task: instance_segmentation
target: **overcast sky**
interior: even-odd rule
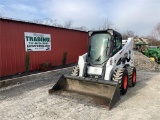
[[[125,32],[127,30],[131,30],[135,32],[137,34],[142,36],[144,35],[148,35],[153,29],[155,25],[159,22],[160,22],[160,0],[0,0],[0,13],[4,15],[2,16],[9,17],[16,19],[26,20],[41,19],[47,18],[56,19],[59,24],[63,24],[65,21],[69,19],[73,21],[73,26],[85,26],[89,29],[95,28],[104,22],[105,19],[109,19],[113,24],[117,31],[121,32]]]

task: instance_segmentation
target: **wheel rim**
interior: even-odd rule
[[[126,76],[125,74],[124,79],[123,86],[125,90],[127,88],[128,80],[127,74]]]
[[[136,71],[134,71],[133,76],[133,80],[132,78],[133,83],[136,83]]]

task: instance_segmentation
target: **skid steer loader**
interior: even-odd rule
[[[122,95],[126,94],[128,87],[134,87],[136,83],[136,69],[134,66],[134,54],[132,49],[133,47],[133,39],[131,38],[122,42],[122,38],[121,34],[111,29],[107,29],[109,30],[97,31],[89,31],[89,39],[88,52],[79,57],[78,64],[76,67],[74,67],[71,75],[62,75],[55,85],[49,90],[49,94],[55,93],[58,91],[69,91],[87,95],[87,96],[91,96],[95,98],[99,98],[106,105],[111,109],[113,105],[115,105],[120,99],[120,95]]]

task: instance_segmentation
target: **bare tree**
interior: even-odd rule
[[[96,29],[98,30],[102,30],[102,29],[101,25],[98,25]]]
[[[100,25],[96,28],[99,30],[102,30],[111,29],[113,26],[112,22],[108,19],[105,19],[102,25]]]
[[[160,46],[160,41],[153,39],[149,39],[149,45],[154,46]]]
[[[146,37],[149,39],[149,45],[154,46],[160,46],[160,41],[156,39],[153,35],[150,35]]]
[[[135,32],[131,30],[127,30],[126,32],[122,34],[122,38],[125,39],[126,39],[130,37],[137,37],[139,36],[135,35]]]
[[[112,26],[113,28],[113,26],[112,22],[108,19],[104,20],[104,23],[102,25],[102,29],[106,30],[104,29],[110,29]]]
[[[57,24],[56,27],[59,27],[64,28],[64,26],[60,24]]]
[[[160,22],[158,23],[157,24],[154,28],[150,35],[147,36],[147,37],[150,41],[150,45],[156,46],[160,46]]]
[[[48,25],[57,26],[57,20],[55,19],[45,18],[43,21],[44,24]]]
[[[154,46],[160,46],[160,41],[156,39],[155,38],[153,35],[150,35],[146,37],[149,39],[149,45]]]
[[[4,17],[5,15],[5,13],[3,9],[1,7],[0,10],[0,17]]]
[[[73,21],[69,19],[67,20],[66,20],[64,24],[64,28],[71,28],[73,23]]]
[[[83,26],[79,26],[81,27],[74,27],[74,29],[83,31],[87,31],[87,27]]]
[[[38,24],[42,24],[44,22],[40,19],[34,19],[33,22]]]
[[[53,26],[57,26],[58,24],[57,25],[57,20],[55,18],[54,20],[49,18],[44,18],[46,19],[34,19],[33,22],[40,24],[50,25]]]
[[[135,36],[135,32],[131,30],[129,30],[125,33],[129,36],[127,37],[131,37]]]
[[[48,18],[44,18],[46,19],[34,19],[33,22],[35,23],[49,25],[57,27],[66,28],[72,28],[78,30],[87,31],[87,28],[84,26],[76,27],[72,27],[72,25],[73,21],[69,19],[65,21],[64,25],[60,24],[58,24],[56,19],[53,19],[55,20]]]
[[[154,28],[154,29],[151,34],[150,37],[153,39],[160,40],[160,21]]]
[[[4,15],[2,11],[0,11],[0,17],[3,17]]]

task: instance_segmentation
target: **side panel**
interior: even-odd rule
[[[105,80],[111,80],[112,75],[115,69],[118,68],[123,68],[126,64],[132,66],[134,66],[134,59],[133,44],[133,40],[132,38],[128,38],[128,39],[122,49],[118,52],[112,57],[109,59],[106,65],[105,78]],[[118,64],[119,60],[122,60],[124,58],[129,59],[127,60],[129,61],[125,60],[125,63],[120,62],[120,64]]]
[[[86,66],[86,59],[87,53],[83,54],[85,55],[79,56],[79,58],[78,63],[80,71],[79,74],[79,76],[83,77],[84,75],[84,70]]]
[[[112,60],[112,58],[110,58],[107,63],[106,66],[106,68],[104,80],[111,80],[111,78],[113,71],[113,65],[110,64]]]
[[[134,43],[133,38],[128,38],[127,42],[126,43],[119,52],[116,53],[112,58],[112,64],[113,66],[117,66],[117,67],[122,65],[123,66],[127,64],[131,65],[129,66],[134,66],[133,62],[134,64],[134,58],[133,45],[133,41]],[[117,63],[120,58],[123,59],[123,58],[127,58],[129,60],[130,58],[130,60],[128,63],[127,61],[123,64],[117,65]]]

